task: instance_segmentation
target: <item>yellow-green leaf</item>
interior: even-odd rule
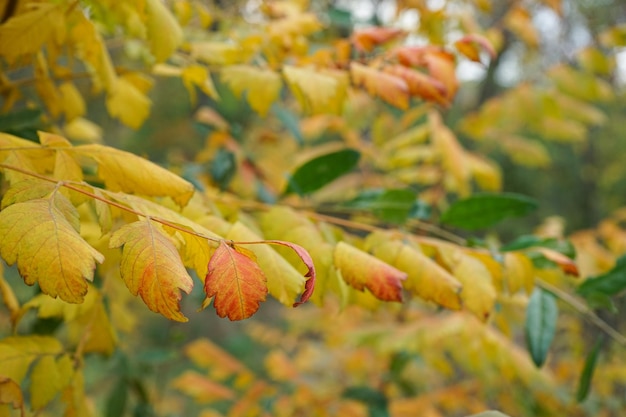
[[[68,122],[84,115],[86,111],[86,106],[82,96],[76,87],[73,82],[65,82],[59,86],[59,91],[62,103],[63,110],[65,114],[65,117]]]
[[[197,95],[195,89],[196,86],[209,97],[216,100],[219,96],[216,90],[209,72],[205,67],[198,65],[191,65],[182,70],[181,77],[184,85],[188,91],[192,105],[195,105],[197,101]]]
[[[167,170],[153,163],[131,153],[96,144],[90,144],[72,148],[72,152],[92,158],[98,163],[98,176],[103,179],[108,190],[141,194],[149,196],[169,196],[178,204],[182,206],[186,204],[194,193],[193,185]]]
[[[70,383],[73,371],[73,362],[69,355],[65,354],[58,359],[52,356],[44,356],[37,362],[32,371],[30,388],[31,398],[31,405],[34,410],[39,410],[45,406],[64,388]]]
[[[338,78],[320,72],[310,68],[300,68],[286,65],[283,70],[286,80],[291,90],[305,112],[315,114],[328,112],[333,109],[340,109],[345,97],[345,88]]]
[[[53,337],[43,336],[12,336],[0,340],[0,367],[3,376],[7,377],[19,383],[23,380],[31,365],[37,359],[45,355],[55,355],[61,353],[63,349],[59,341]]]
[[[183,35],[182,30],[172,13],[167,9],[161,0],[146,0],[146,9],[148,17],[147,26],[151,51],[157,62],[162,62],[169,58],[176,49],[182,43]]]
[[[282,87],[282,82],[280,76],[275,72],[269,69],[263,69],[246,65],[236,65],[226,67],[222,70],[220,76],[221,80],[231,88],[235,95],[240,96],[243,92],[247,92],[246,98],[251,107],[262,116],[265,116],[271,106],[277,99]]]
[[[105,258],[84,240],[78,233],[79,224],[77,211],[63,195],[56,193],[48,198],[41,198],[14,204],[0,211],[0,236],[4,236],[0,244],[0,254],[7,263],[11,265],[17,262],[19,272],[29,286],[38,283],[43,293],[74,303],[81,303],[87,291],[87,280],[92,281],[95,267],[95,261],[102,262]]]
[[[109,114],[113,117],[117,118],[126,125],[134,129],[139,128],[150,114],[151,100],[135,86],[127,80],[122,78],[118,78],[112,87],[106,99],[106,107]]]
[[[153,311],[161,314],[170,319],[183,322],[188,320],[180,310],[181,290],[189,294],[193,286],[192,279],[187,272],[176,248],[170,239],[150,220],[144,220],[125,225],[111,236],[110,243],[111,248],[123,246],[120,270],[122,278],[133,295],[140,295],[147,306]]]

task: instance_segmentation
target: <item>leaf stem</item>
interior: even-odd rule
[[[564,291],[552,284],[538,278],[536,278],[535,283],[541,288],[550,292],[569,305],[604,332],[621,346],[626,347],[626,337],[617,331],[584,304],[584,302],[576,297]]]

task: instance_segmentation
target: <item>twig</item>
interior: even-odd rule
[[[535,281],[539,287],[552,293],[577,311],[593,324],[603,331],[610,337],[623,347],[626,347],[626,337],[617,331],[585,305],[583,301],[553,285],[538,278]]]

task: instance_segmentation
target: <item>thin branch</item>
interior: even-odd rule
[[[617,331],[585,305],[583,301],[576,297],[545,281],[538,278],[535,281],[539,287],[550,292],[569,305],[600,329],[619,344],[624,347],[626,347],[626,337]]]

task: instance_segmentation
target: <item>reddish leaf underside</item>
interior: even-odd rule
[[[296,307],[306,302],[312,295],[315,287],[316,273],[313,261],[309,253],[301,246],[294,243],[276,240],[270,240],[265,243],[286,246],[294,250],[309,270],[307,272],[304,276],[308,278],[305,284],[305,289],[298,302],[293,303],[293,307]]]
[[[267,279],[251,253],[241,248],[229,245],[225,241],[221,241],[211,258],[208,265],[208,271],[205,281],[204,289],[208,298],[214,297],[213,304],[219,317],[227,317],[232,321],[250,318],[258,309],[261,302],[265,301],[268,290],[266,283]]]

